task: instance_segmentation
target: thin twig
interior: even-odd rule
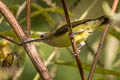
[[[0,37],[13,43],[17,45],[21,46],[21,43],[19,43],[15,41],[4,36],[0,35]]]
[[[13,40],[2,35],[0,35],[0,37],[6,40],[8,40],[8,41],[13,43],[19,46],[22,46],[28,43],[34,42],[42,40],[41,38],[36,39],[27,41],[23,43],[17,42]]]
[[[27,43],[29,44],[26,44],[23,46],[30,58],[33,64],[38,72],[41,76],[43,80],[53,80],[49,73],[42,60],[41,57],[40,57],[38,52],[34,45],[31,43]],[[3,2],[0,0],[0,11],[4,16],[5,18],[9,23],[14,31],[21,41],[22,42],[29,41],[29,37],[28,39],[27,37],[19,24],[13,15]]]
[[[86,42],[86,46],[89,50],[90,51],[92,56],[95,56],[95,52],[90,45]],[[98,61],[98,65],[102,67],[104,66],[100,61],[99,59]]]
[[[4,19],[3,15],[0,19],[0,25]]]
[[[105,38],[109,28],[109,24],[107,24],[102,35],[98,48],[93,62],[90,72],[88,78],[88,80],[92,80],[92,78],[96,65],[98,61],[99,56],[103,46]],[[112,9],[112,15],[114,13],[117,7],[119,0],[114,0],[113,6]]]
[[[51,1],[53,0],[43,0],[46,4],[52,7],[56,8],[56,3],[54,2]]]
[[[26,29],[27,37],[30,37],[31,29],[31,0],[27,0],[27,28]]]
[[[86,9],[84,13],[83,12],[79,19],[80,20],[84,19],[93,8],[95,5],[99,0],[94,0],[90,6]]]
[[[18,9],[17,14],[16,12],[16,17],[17,19],[25,8],[26,4],[26,1],[24,1],[20,6]]]
[[[77,62],[78,67],[80,72],[81,78],[83,80],[85,80],[85,76],[82,66],[80,59],[79,53],[77,48],[76,44],[72,31],[72,27],[70,21],[69,15],[68,12],[65,1],[63,0],[61,0],[64,11],[66,19],[66,20],[68,27],[69,34],[72,45],[73,51],[75,56],[76,55],[75,57]]]
[[[55,48],[51,54],[47,59],[45,62],[45,65],[48,66],[51,60],[55,57],[56,53],[58,53],[58,50]]]

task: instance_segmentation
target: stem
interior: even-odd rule
[[[107,24],[102,35],[98,48],[95,56],[94,59],[90,72],[88,78],[88,80],[92,80],[93,75],[96,65],[98,61],[99,56],[103,46],[105,38],[107,34],[109,28],[109,24]],[[114,0],[113,6],[112,9],[112,15],[114,13],[118,4],[119,0]]]
[[[26,27],[27,36],[30,37],[31,29],[31,0],[27,0],[27,29]]]
[[[21,44],[15,41],[4,36],[0,35],[0,37],[13,43],[17,45],[21,46]]]
[[[80,58],[76,44],[72,31],[72,26],[70,22],[70,18],[69,17],[68,12],[65,1],[63,0],[61,0],[64,11],[66,20],[68,26],[69,36],[70,34],[70,39],[71,41],[74,54],[75,55],[77,56],[75,56],[77,63],[80,73],[81,77],[82,80],[85,80],[85,76],[82,66],[80,59]]]
[[[26,44],[23,46],[32,62],[38,72],[41,76],[43,80],[53,80],[48,71],[40,56],[39,55],[38,51],[37,50],[33,44],[31,43],[27,43],[29,44]],[[14,31],[21,41],[22,42],[29,41],[29,37],[28,39],[27,37],[19,24],[13,15],[3,2],[0,0],[0,11],[9,23]]]

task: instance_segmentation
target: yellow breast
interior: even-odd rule
[[[56,37],[56,36],[52,38],[52,39],[47,41],[46,43],[52,46],[57,47],[66,47],[71,46],[71,42],[69,36],[68,37],[68,32],[66,32],[66,33]],[[73,33],[76,31],[84,30],[85,31],[75,35],[74,37],[77,44],[81,44],[79,43],[84,42],[93,31],[93,29],[89,29],[89,26],[85,26],[87,27],[77,27],[73,29]],[[82,25],[81,24],[81,26],[82,26]]]

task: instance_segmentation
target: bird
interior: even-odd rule
[[[77,45],[78,43],[80,46],[80,47],[85,45],[85,42],[90,35],[96,30],[96,28],[106,24],[110,23],[110,21],[107,16],[100,16],[100,17],[93,19],[78,20],[76,21],[71,22],[73,34],[74,34],[74,38]],[[45,32],[41,33],[39,38],[37,39],[30,40],[23,43],[24,44],[32,42],[42,42],[54,47],[60,47],[58,48],[64,47],[68,47],[72,45],[71,41],[69,37],[68,27],[67,24],[65,24],[63,25],[58,27],[52,31],[48,32]]]

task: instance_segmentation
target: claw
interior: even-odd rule
[[[72,52],[73,57],[74,56],[78,56],[80,52],[80,51],[79,49],[77,54],[74,52]]]
[[[78,46],[77,50],[78,48],[78,53],[77,54],[74,52],[72,52],[73,57],[74,56],[78,56],[80,52],[81,47],[85,45],[85,42],[81,42]]]

